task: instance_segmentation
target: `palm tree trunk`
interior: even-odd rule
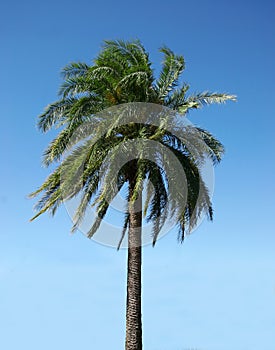
[[[142,253],[142,249],[141,245],[142,241],[141,237],[142,223],[142,195],[140,194],[134,205],[129,209],[130,219],[129,223],[128,242],[128,259],[127,282],[126,331],[126,335],[125,350],[142,350],[142,332],[141,309],[141,273]],[[130,190],[130,197],[133,190],[133,182],[129,184]]]

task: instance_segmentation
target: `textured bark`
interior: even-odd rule
[[[125,350],[142,350],[142,332],[141,309],[141,272],[142,254],[141,239],[142,211],[142,198],[141,193],[133,206],[129,211],[130,215],[128,238],[128,261],[127,284],[126,329],[126,335]],[[130,182],[130,194],[133,187]]]

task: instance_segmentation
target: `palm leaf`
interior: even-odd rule
[[[236,96],[223,93],[210,92],[206,92],[195,94],[190,96],[186,98],[183,104],[178,106],[178,111],[183,114],[187,113],[189,110],[194,109],[202,108],[203,106],[213,104],[220,104],[225,103],[225,102],[230,100],[232,101],[236,101]]]
[[[155,84],[155,88],[157,92],[159,99],[163,101],[168,95],[177,85],[178,79],[180,75],[184,69],[185,65],[183,56],[178,56],[174,54],[171,50],[164,46],[159,50],[165,55],[162,70],[158,79]]]
[[[86,63],[80,62],[72,62],[64,67],[61,72],[62,77],[65,79],[67,79],[75,77],[83,76],[88,73],[89,67]]]

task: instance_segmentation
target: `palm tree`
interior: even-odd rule
[[[127,277],[126,350],[142,350],[141,299],[141,262],[143,217],[152,224],[152,242],[154,246],[167,217],[173,217],[179,228],[179,240],[182,241],[204,211],[212,221],[213,212],[209,193],[201,175],[200,163],[208,156],[215,163],[220,162],[224,149],[220,142],[209,133],[201,128],[192,127],[188,132],[192,139],[201,141],[195,155],[184,139],[183,131],[177,124],[178,116],[184,117],[189,111],[214,103],[223,103],[228,100],[235,101],[235,96],[226,94],[205,92],[197,94],[187,94],[190,87],[186,84],[179,84],[179,78],[185,67],[184,58],[175,54],[167,47],[160,48],[164,58],[159,78],[155,79],[148,54],[139,40],[126,42],[120,41],[105,41],[102,49],[91,66],[80,62],[68,64],[62,71],[64,80],[59,92],[59,100],[47,106],[43,114],[39,116],[38,127],[43,133],[55,127],[61,130],[57,137],[50,143],[44,154],[43,163],[47,166],[60,161],[72,141],[73,135],[84,125],[92,125],[91,137],[85,140],[77,147],[72,147],[62,164],[58,165],[38,190],[32,193],[31,197],[43,194],[36,206],[37,213],[31,220],[48,211],[54,214],[59,205],[69,199],[81,194],[81,201],[75,213],[72,231],[76,230],[81,223],[87,209],[92,203],[96,208],[97,216],[88,233],[89,238],[93,237],[106,213],[115,194],[115,185],[120,191],[124,185],[127,189],[127,207],[120,244],[128,231],[128,272]],[[139,156],[126,162],[115,177],[113,172],[116,161],[117,150],[127,141],[126,153],[132,152],[137,146],[131,146],[131,140],[152,140],[169,151],[181,165],[186,177],[186,200],[183,207],[178,175],[164,152],[156,149],[151,152],[154,160],[146,158],[143,145],[139,146]],[[111,106],[119,107],[130,106],[131,111],[137,111],[140,118],[130,123],[120,122],[125,114],[122,109],[115,109],[116,117],[109,119]],[[165,114],[158,126],[149,121],[141,102],[157,108],[157,115]],[[83,133],[79,133],[74,145],[83,138],[89,135],[90,128]],[[75,174],[81,165],[82,169],[81,177],[76,178]],[[171,113],[177,116],[171,125]],[[168,180],[168,171],[173,172]],[[142,194],[146,197],[143,206]],[[66,174],[66,180],[62,179],[62,174]],[[172,194],[171,188],[175,189]]]

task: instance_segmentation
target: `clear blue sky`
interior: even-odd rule
[[[41,154],[54,134],[41,135],[35,127],[36,118],[47,104],[55,100],[60,80],[59,73],[62,67],[71,61],[78,60],[89,62],[98,52],[103,39],[125,39],[140,38],[149,52],[157,70],[161,61],[157,48],[165,43],[176,52],[185,56],[187,69],[184,78],[196,92],[207,89],[238,94],[238,103],[210,107],[189,116],[190,120],[208,129],[224,143],[227,151],[223,161],[216,170],[216,181],[214,198],[215,214],[214,224],[206,222],[181,245],[177,245],[176,236],[168,235],[159,241],[154,249],[149,246],[144,249],[143,306],[144,350],[182,350],[187,349],[210,350],[275,350],[275,234],[274,225],[275,203],[274,199],[275,147],[274,82],[275,42],[274,1],[151,1],[57,1],[49,0],[44,2],[26,1],[11,1],[2,3],[0,16],[1,54],[1,174],[0,208],[1,216],[0,251],[0,348],[5,350],[122,349],[124,345],[126,254],[90,241],[80,233],[69,236],[71,221],[63,208],[53,220],[46,215],[29,224],[34,202],[27,199],[27,194],[37,187],[50,171],[41,167]]]

